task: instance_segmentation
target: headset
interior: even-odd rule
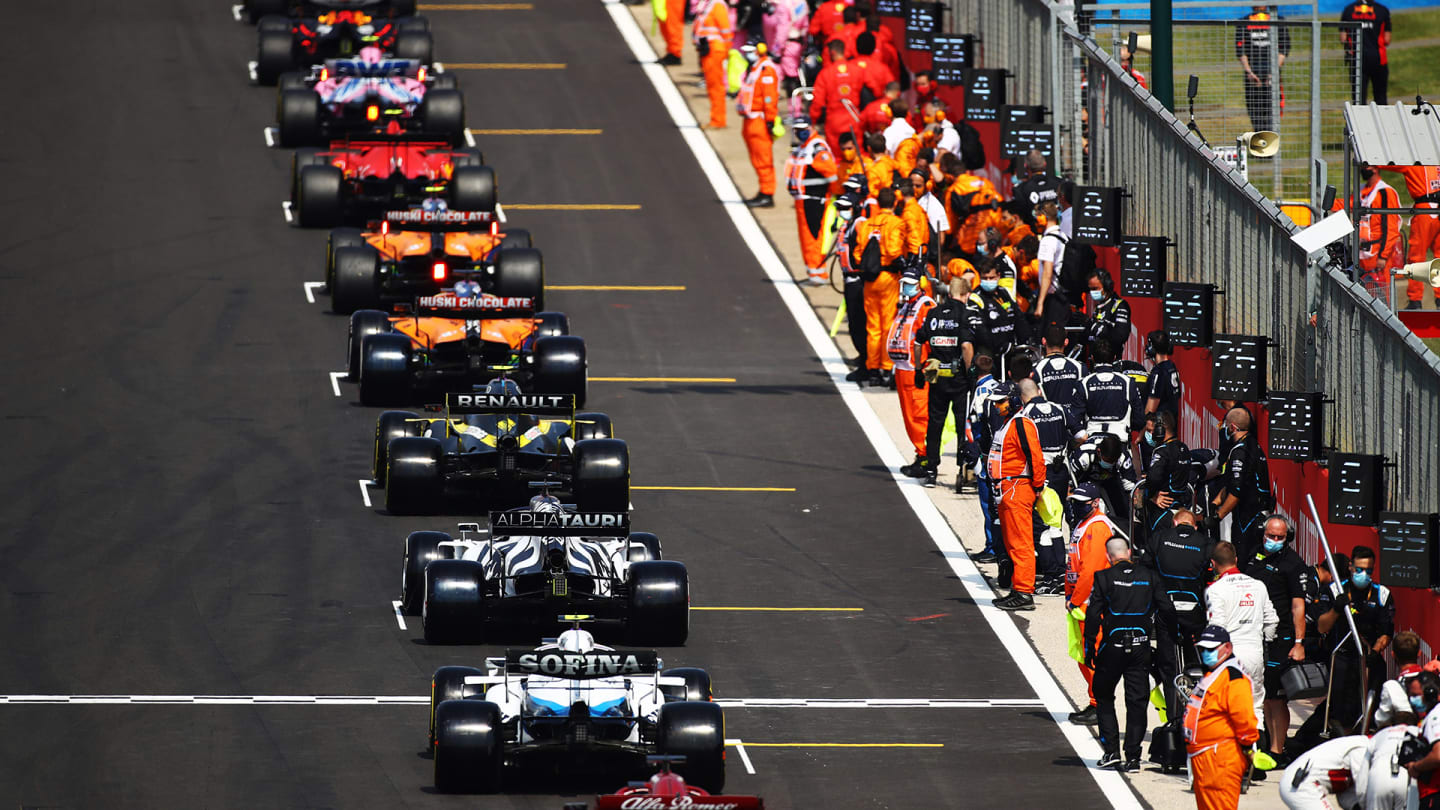
[[[1415,676],[1422,688],[1422,701],[1433,710],[1440,701],[1440,676],[1428,671],[1422,671]]]
[[[1163,330],[1153,330],[1145,337],[1144,352],[1146,359],[1153,361],[1160,353],[1173,354],[1173,346],[1167,333]],[[1102,280],[1102,286],[1106,283]]]
[[[1101,268],[1097,268],[1092,270],[1089,277],[1098,279],[1101,283],[1104,294],[1107,299],[1115,297],[1114,282],[1108,270]]]
[[[1278,519],[1282,520],[1286,527],[1287,534],[1286,539],[1287,544],[1293,545],[1296,533],[1296,527],[1292,520],[1287,516],[1279,512],[1273,512],[1265,517],[1265,523],[1272,519]],[[1262,530],[1264,523],[1262,523]]]
[[[1170,437],[1173,426],[1174,416],[1168,411],[1157,411],[1146,415],[1146,421],[1151,422],[1153,426],[1152,431],[1156,445],[1162,444]]]

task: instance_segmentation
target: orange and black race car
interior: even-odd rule
[[[372,406],[418,401],[436,391],[467,391],[500,377],[516,380],[525,390],[540,394],[572,394],[577,407],[583,406],[587,391],[586,353],[584,339],[569,334],[568,318],[561,312],[536,311],[534,296],[500,296],[481,292],[478,282],[461,280],[449,291],[420,297],[402,314],[360,309],[351,315],[348,354],[349,379],[358,383],[361,403]]]
[[[408,210],[388,212],[384,223],[366,230],[343,228],[331,231],[327,245],[325,279],[333,311],[345,315],[360,309],[387,309],[398,303],[410,303],[417,296],[432,295],[453,286],[458,281],[477,281],[482,291],[497,295],[534,297],[537,309],[543,308],[544,268],[540,251],[533,249],[529,231],[506,227],[484,212]]]

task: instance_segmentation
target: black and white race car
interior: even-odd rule
[[[402,610],[423,616],[424,638],[429,642],[481,641],[497,627],[550,625],[559,614],[588,614],[601,626],[620,630],[630,642],[666,646],[684,644],[689,634],[688,572],[682,562],[663,559],[659,539],[652,533],[631,533],[629,515],[624,512],[580,512],[565,508],[554,496],[537,494],[528,508],[491,513],[488,532],[475,524],[460,524],[460,540],[444,532],[418,531],[406,537],[402,583]]]
[[[485,668],[442,666],[432,677],[430,738],[434,755],[435,786],[443,792],[495,792],[501,789],[508,768],[521,769],[530,763],[558,765],[567,771],[630,775],[643,773],[647,755],[672,755],[686,780],[712,793],[724,789],[724,721],[722,708],[712,701],[710,677],[703,670],[688,668],[662,670],[662,662],[654,651],[619,650],[597,645],[590,633],[576,626],[555,641],[531,650],[507,650],[505,656],[486,659]]]

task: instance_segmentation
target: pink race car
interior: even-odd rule
[[[377,47],[363,48],[356,59],[329,59],[306,75],[288,74],[281,79],[279,93],[279,143],[286,147],[316,146],[341,137],[374,133],[424,135],[459,145],[464,139],[464,103],[453,75],[433,72],[418,60],[386,58]]]

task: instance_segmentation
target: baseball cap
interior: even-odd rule
[[[1225,628],[1215,625],[1210,625],[1205,628],[1196,644],[1200,648],[1217,648],[1222,645],[1230,642],[1230,636],[1228,632]]]
[[[1101,491],[1095,484],[1089,483],[1081,483],[1073,489],[1068,498],[1080,501],[1091,501],[1102,497]]]
[[[901,273],[901,278],[909,279],[917,281],[922,277],[922,267],[916,262],[911,262],[906,264]]]

